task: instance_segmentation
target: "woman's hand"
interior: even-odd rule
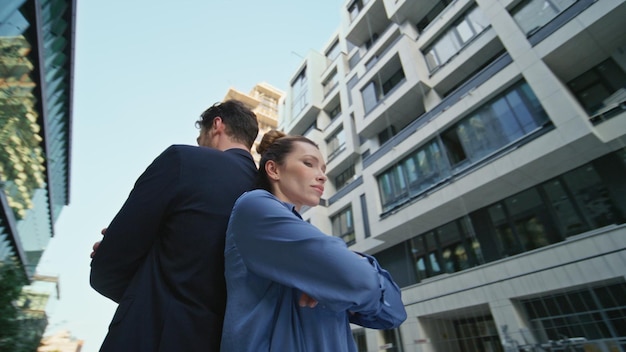
[[[302,293],[299,300],[299,306],[301,307],[305,307],[314,308],[318,303],[318,301],[314,299],[307,294],[306,293]]]

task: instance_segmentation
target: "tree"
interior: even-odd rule
[[[20,320],[21,312],[19,308],[14,303],[20,295],[23,286],[28,283],[25,273],[21,270],[19,265],[14,260],[8,259],[4,261],[0,261],[0,351],[23,351],[23,342],[20,337],[21,335],[22,325]]]

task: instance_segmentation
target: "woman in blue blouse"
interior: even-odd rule
[[[233,209],[226,236],[225,259],[225,272],[228,295],[221,350],[225,352],[272,351],[286,352],[309,351],[357,351],[350,329],[350,323],[376,329],[389,329],[397,327],[407,318],[399,288],[373,257],[351,251],[340,238],[327,235],[301,218],[299,212],[302,207],[318,205],[324,189],[326,165],[316,144],[303,136],[286,136],[280,131],[271,131],[265,134],[257,150],[261,155],[258,189],[244,194],[237,201]]]

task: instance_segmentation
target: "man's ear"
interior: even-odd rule
[[[224,125],[222,118],[219,116],[217,116],[213,119],[212,124],[212,128],[214,131],[218,131],[223,132],[225,128],[225,123]]]
[[[268,176],[271,180],[279,180],[279,177],[278,166],[275,161],[271,160],[268,160],[265,165],[265,170]]]

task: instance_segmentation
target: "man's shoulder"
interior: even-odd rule
[[[200,149],[199,147],[190,145],[178,144],[173,144],[164,149],[161,154],[163,156],[174,156],[191,154],[198,153]]]
[[[250,152],[243,149],[235,148],[229,149],[225,151],[220,150],[208,147],[190,145],[180,144],[173,144],[165,150],[168,151],[172,151],[183,154],[190,155],[208,155],[220,158],[226,158],[224,159],[232,158],[238,156],[243,156],[248,157],[252,159]]]
[[[174,156],[183,162],[186,160],[190,161],[197,160],[206,160],[209,158],[218,161],[226,157],[222,151],[212,148],[189,145],[181,144],[173,144],[168,147],[163,153],[164,155],[168,155]]]
[[[217,151],[215,149],[209,148],[190,145],[182,144],[174,144],[169,146],[166,150],[167,151],[173,151],[187,153],[205,153],[207,152],[212,153]]]

